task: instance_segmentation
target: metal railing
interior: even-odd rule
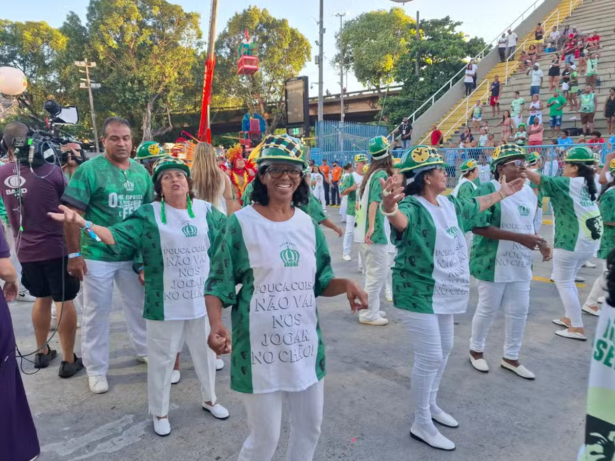
[[[461,121],[467,120],[470,113],[474,110],[474,106],[470,107],[470,100],[474,98],[479,90],[484,86],[486,86],[483,90],[479,99],[483,100],[483,97],[488,97],[490,89],[490,81],[486,79],[479,84],[476,89],[456,106],[448,115],[447,117],[440,122],[437,126],[438,129],[447,122],[449,118],[455,114],[460,107],[466,106],[465,111],[461,116],[446,133],[443,134],[443,139],[447,139],[448,135],[458,129]],[[420,144],[424,144],[430,137],[430,134],[421,140]]]
[[[529,12],[534,12],[538,6],[544,2],[544,0],[537,0],[531,5],[507,27],[490,42],[472,59],[479,60],[485,56],[485,52],[493,46],[497,45],[499,39],[504,32],[505,34],[507,30],[512,29],[525,20]],[[444,89],[449,90],[457,83],[458,78],[465,70],[465,65],[448,81],[408,117],[411,123],[415,123],[417,116],[422,114],[422,110],[429,104],[434,105],[437,99],[436,98]],[[583,3],[583,0],[572,0],[569,5],[569,15],[571,15],[573,10],[578,4]],[[390,133],[390,134],[399,129],[401,123]]]

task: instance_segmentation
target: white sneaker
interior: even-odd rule
[[[346,261],[351,261],[352,259],[350,255],[348,255],[344,254],[342,257],[343,260]]]
[[[438,431],[436,429],[436,434],[431,435],[424,431],[417,425],[414,423],[410,431],[410,436],[415,439],[424,443],[434,448],[446,451],[450,451],[455,450],[455,444],[444,436]]]
[[[96,394],[102,394],[108,392],[109,388],[106,376],[102,375],[97,376],[88,376],[89,387],[91,391]]]
[[[362,324],[374,326],[384,326],[388,324],[388,319],[379,316],[379,318],[375,320],[365,320],[359,319],[360,323]]]
[[[148,357],[146,356],[138,356],[137,355],[136,360],[141,363],[148,364]]]
[[[34,302],[36,301],[36,297],[32,296],[28,291],[21,291],[23,292],[19,292],[16,298],[16,301],[25,302]]]
[[[605,302],[605,296],[602,296],[598,298],[597,301],[600,304],[604,304]]]
[[[597,265],[592,263],[588,261],[581,267],[588,268],[592,268],[592,269],[597,267]]]
[[[154,432],[158,435],[162,437],[167,436],[171,433],[171,428],[170,423],[168,417],[160,419],[156,416],[153,416]]]
[[[535,380],[535,375],[525,367],[522,364],[517,367],[514,366],[502,359],[501,363],[501,367],[505,369],[509,370],[521,377],[528,380]]]
[[[218,403],[217,403],[212,406],[203,403],[202,407],[206,411],[212,414],[215,418],[222,420],[228,419],[230,415],[227,409]]]
[[[446,427],[455,428],[459,427],[459,423],[450,415],[443,411],[436,414],[432,412],[432,420]]]
[[[220,358],[216,358],[215,365],[216,372],[217,371],[219,371],[223,369],[225,365],[223,360]]]
[[[171,384],[176,384],[180,382],[181,376],[180,370],[174,370],[172,371],[171,380]]]
[[[381,318],[386,318],[387,316],[386,312],[384,311],[379,311],[378,313]]]
[[[478,371],[482,373],[486,373],[489,372],[489,368],[488,364],[484,358],[479,359],[475,359],[470,353],[470,361],[473,367]]]

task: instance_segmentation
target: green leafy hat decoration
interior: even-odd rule
[[[511,158],[518,157],[527,157],[526,151],[520,146],[516,144],[504,144],[496,148],[493,153],[490,168],[493,173],[499,164],[505,162]]]
[[[421,172],[439,167],[448,167],[449,165],[445,164],[443,158],[434,147],[423,145],[417,145],[406,151],[401,158],[401,162],[394,167],[401,173],[409,171],[413,171],[416,175]]]
[[[148,159],[166,157],[167,155],[165,149],[158,144],[157,142],[153,141],[149,141],[147,142],[141,143],[137,149],[136,160],[140,161]]]
[[[593,151],[589,148],[584,146],[577,146],[569,149],[564,159],[565,163],[579,163],[591,166],[595,163],[594,155]]]
[[[476,160],[472,159],[469,159],[462,163],[462,164],[460,168],[461,173],[466,173],[471,171],[477,168],[478,164],[477,166]]]
[[[266,138],[262,147],[260,157],[256,160],[259,166],[264,162],[274,163],[273,162],[289,163],[300,166],[302,170],[306,168],[307,164],[302,149],[300,140],[285,134],[279,135],[271,135]]]
[[[368,159],[366,155],[361,153],[362,154],[359,154],[355,155],[354,160],[355,164],[358,163],[368,163]]]
[[[390,155],[389,148],[390,144],[387,138],[383,136],[377,136],[369,140],[369,152],[373,160],[378,160],[383,159]]]
[[[532,166],[536,164],[540,159],[541,157],[539,153],[537,152],[532,152],[527,155],[527,159],[528,165]]]
[[[609,172],[614,173],[615,173],[615,159],[614,159],[610,161],[609,166]]]

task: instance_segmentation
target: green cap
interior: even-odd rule
[[[605,166],[604,163],[599,163],[598,168],[602,169]]]
[[[292,163],[301,166],[302,171],[307,165],[303,153],[300,140],[285,134],[279,135],[271,135],[266,138],[263,144],[260,156],[257,160],[257,164],[260,165],[266,161],[277,161],[285,163]]]
[[[357,154],[356,156],[355,154],[354,160],[355,164],[358,163],[368,163],[368,159],[366,155],[364,154]]]
[[[167,170],[174,169],[178,169],[186,173],[186,175],[189,179],[190,175],[190,170],[188,166],[180,159],[172,157],[163,157],[156,162],[153,167],[153,173],[152,178],[154,183],[157,181],[159,174]]]
[[[526,127],[526,124],[524,123],[520,123],[518,126],[518,128],[524,126],[522,127]]]
[[[478,165],[474,159],[464,161],[460,167],[460,172],[465,173],[471,171],[477,168]]]
[[[388,151],[390,144],[387,138],[383,136],[377,136],[369,140],[369,152],[374,160],[379,160],[385,158],[391,154]]]
[[[529,165],[531,166],[536,164],[540,159],[541,158],[539,153],[537,152],[531,152],[531,153],[527,155],[527,160]]]
[[[594,154],[590,148],[582,146],[577,146],[569,149],[564,159],[565,163],[582,163],[588,165],[592,165],[595,163]]]
[[[417,174],[422,171],[424,171],[438,167],[448,167],[449,165],[445,164],[442,157],[433,146],[418,145],[411,148],[404,153],[401,159],[401,163],[394,167],[402,173],[408,171],[413,171]]]
[[[527,157],[525,150],[520,146],[516,144],[505,144],[495,149],[492,158],[490,168],[493,173],[496,169],[497,165],[502,163],[511,158],[520,156]]]
[[[154,141],[142,142],[137,149],[136,160],[140,161],[148,159],[155,158],[166,157],[167,155],[163,147],[162,147],[156,142]]]

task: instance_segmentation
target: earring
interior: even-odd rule
[[[427,185],[431,185],[431,182],[427,181],[427,183],[426,181]]]
[[[165,224],[167,223],[166,219],[165,206],[164,196],[162,196],[161,199],[161,221],[164,225]]]

